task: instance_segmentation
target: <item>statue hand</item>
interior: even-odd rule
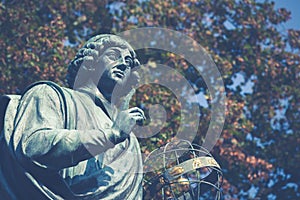
[[[123,132],[123,134],[127,134],[127,135],[131,132],[133,128],[136,124],[136,122],[141,121],[146,119],[144,114],[143,110],[137,107],[134,107],[129,109],[120,111],[117,116],[114,122],[113,127],[114,130],[118,130],[119,132]]]

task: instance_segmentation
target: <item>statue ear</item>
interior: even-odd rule
[[[83,63],[82,64],[82,68],[87,71],[90,72],[94,72],[96,69],[94,62],[94,60],[91,61],[87,59],[84,59]]]
[[[85,50],[84,48],[83,54],[83,58],[82,56],[83,60],[82,65],[83,69],[87,70],[88,71],[94,71],[96,70],[97,60],[98,56],[99,58],[99,53],[98,51],[94,49],[86,48]]]

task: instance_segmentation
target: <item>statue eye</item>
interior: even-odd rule
[[[132,58],[128,56],[128,57],[125,58],[125,61],[128,67],[129,66],[131,68],[135,67],[134,66],[134,63]]]
[[[111,51],[107,52],[106,56],[107,55],[109,59],[113,60],[117,60],[121,57],[120,56],[117,52],[113,51]]]

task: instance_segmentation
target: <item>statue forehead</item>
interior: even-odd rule
[[[123,55],[128,54],[130,54],[132,56],[131,54],[133,53],[129,51],[131,50],[127,48],[124,48],[116,46],[112,46],[107,48],[103,51],[106,52],[113,51]]]

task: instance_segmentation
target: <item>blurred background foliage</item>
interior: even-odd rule
[[[126,1],[96,0],[65,1],[59,0],[1,0],[0,8],[0,93],[21,93],[29,84],[42,79],[51,80],[64,86],[67,66],[80,46],[91,36],[102,33],[116,33],[139,27],[162,27],[172,29],[188,35],[202,45],[212,58],[221,72],[226,89],[226,121],[221,137],[212,151],[213,154],[224,170],[223,192],[225,199],[300,199],[300,175],[299,171],[300,155],[300,84],[300,30],[290,29],[282,33],[278,28],[290,19],[291,13],[284,8],[275,9],[274,2],[249,0],[163,0],[130,0]],[[141,139],[142,151],[146,154],[169,141],[176,133],[180,120],[180,105],[171,91],[166,88],[154,85],[140,87],[130,104],[142,106],[147,110],[147,105],[160,103],[166,108],[167,120],[159,134],[147,139]],[[157,63],[169,65],[186,76],[197,92],[205,97],[208,106],[198,105],[201,111],[200,124],[195,143],[201,144],[210,120],[209,92],[203,80],[196,79],[193,72],[193,67],[185,60],[171,53],[153,51],[148,48],[138,52],[142,63],[150,69],[155,67]]]

